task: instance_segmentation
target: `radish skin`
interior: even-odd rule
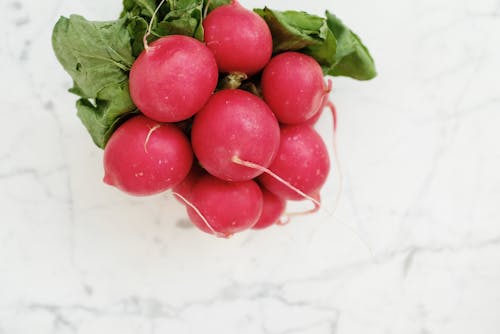
[[[124,123],[114,132],[107,144],[104,153],[104,163],[105,175],[103,181],[129,194],[139,196],[153,195],[167,190],[183,180],[190,170],[193,159],[193,153],[189,142],[185,135],[176,127],[170,124],[162,124],[142,116],[135,116]]]
[[[224,181],[209,175],[205,175],[198,180],[192,189],[190,198],[189,200],[193,207],[187,205],[187,211],[191,220],[198,228],[207,233],[220,235],[228,237],[235,233],[251,228],[258,220],[261,215],[263,206],[263,196],[260,188],[255,181],[231,182]],[[192,207],[198,208],[199,214]]]
[[[203,109],[195,116],[191,134],[193,150],[200,163],[210,174],[227,181],[240,181],[249,180],[261,174],[260,170],[239,165],[233,162],[235,157],[250,161],[265,167],[269,166],[273,160],[278,149],[280,133],[279,125],[274,115],[265,102],[252,94],[241,90],[222,90],[213,95]]]
[[[180,35],[170,35],[159,39],[149,45],[148,49],[142,52],[133,64],[130,73],[130,91],[132,99],[141,112],[150,118],[162,122],[178,122],[189,118],[201,109],[213,92],[217,84],[218,76],[218,71],[214,56],[204,44],[193,38]]]
[[[281,124],[298,124],[303,123],[315,116],[322,108],[330,90],[324,83],[322,70],[319,64],[311,56],[296,52],[285,52],[272,58],[264,70],[261,78],[263,98],[275,114]]]
[[[320,189],[325,182],[329,173],[330,165],[327,149],[322,139],[316,131],[309,125],[282,126],[280,145],[277,155],[273,162],[269,167],[269,170],[279,176],[294,187],[299,189],[310,197],[318,193]],[[259,179],[263,186],[275,194],[286,199],[293,200],[302,200],[306,198],[267,173],[260,175]]]
[[[279,222],[284,213],[286,205],[286,201],[283,199],[264,188],[261,189],[263,196],[263,206],[262,213],[257,222],[252,228],[257,230],[266,228],[270,226]]]
[[[192,189],[196,183],[206,172],[200,167],[198,163],[194,162],[189,173],[180,183],[173,187],[173,192],[175,192],[174,197],[182,204],[186,204],[184,200],[175,194],[180,195],[186,199],[189,200],[191,193]]]
[[[273,44],[270,30],[265,21],[257,14],[243,7],[238,2],[234,1],[232,3],[218,7],[209,14],[203,22],[204,32],[204,36],[207,47],[212,51],[215,56],[220,72],[231,73],[236,72],[245,74],[250,76],[258,72],[267,64],[271,57]]]

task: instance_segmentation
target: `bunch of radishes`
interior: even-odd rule
[[[372,58],[360,39],[335,16],[327,11],[325,18],[298,11],[279,12],[268,8],[249,10],[244,8],[235,0],[153,0],[147,1],[123,0],[123,13],[117,21],[91,22],[80,16],[61,17],[54,27],[52,42],[57,58],[75,82],[70,91],[80,97],[77,103],[78,115],[98,146],[104,149],[104,182],[132,195],[143,196],[156,194],[169,190],[186,208],[191,221],[203,231],[223,237],[251,228],[259,229],[288,220],[285,212],[286,200],[310,200],[314,205],[313,212],[320,208],[320,191],[328,176],[330,165],[327,149],[322,139],[312,127],[326,105],[332,110],[335,125],[335,110],[329,99],[331,81],[325,82],[324,75],[342,75],[361,80],[372,79],[376,74]]]
[[[104,152],[105,182],[133,195],[151,195],[171,189],[186,206],[191,221],[203,231],[220,236],[227,236],[251,228],[263,228],[278,222],[284,213],[285,200],[318,199],[320,189],[327,177],[330,165],[327,150],[321,138],[311,126],[328,99],[329,90],[324,81],[320,65],[312,57],[296,52],[284,52],[272,58],[272,36],[266,22],[258,15],[235,2],[214,9],[204,20],[205,44],[184,35],[172,35],[163,37],[148,45],[134,63],[130,73],[130,93],[135,104],[144,115],[133,117],[120,126],[110,138]],[[236,74],[246,79],[261,73],[262,98],[242,89],[224,89],[215,91],[220,73]]]

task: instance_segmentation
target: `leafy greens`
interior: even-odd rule
[[[78,115],[97,146],[104,148],[113,131],[126,119],[139,112],[131,99],[128,86],[128,74],[134,61],[144,49],[143,38],[151,21],[151,33],[148,38],[148,43],[165,35],[178,34],[190,36],[203,41],[203,17],[209,12],[220,6],[230,3],[231,0],[165,0],[153,20],[153,15],[160,4],[161,0],[123,0],[123,9],[118,20],[106,22],[89,21],[78,15],[60,18],[53,29],[52,44],[57,58],[64,68],[71,75],[74,85],[69,91],[79,96],[76,106]],[[300,11],[278,11],[266,8],[253,10],[263,18],[270,28],[273,38],[273,49],[275,54],[286,51],[296,51],[305,53],[316,59],[323,69],[325,75],[345,76],[360,80],[369,80],[376,76],[374,61],[369,52],[358,37],[334,15],[327,11],[325,18]]]

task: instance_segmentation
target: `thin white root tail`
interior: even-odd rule
[[[335,114],[333,114],[334,122],[333,141],[332,139],[333,151],[334,159],[337,172],[338,182],[338,189],[335,198],[333,212],[334,214],[337,210],[339,206],[341,197],[343,191],[344,179],[341,162],[339,157],[337,143],[336,122],[336,118]]]
[[[288,225],[286,224],[290,223],[291,219],[288,215],[284,214],[286,215],[281,216],[277,222],[274,224],[281,226]]]
[[[337,113],[335,106],[329,98],[329,94],[333,88],[332,80],[328,78],[327,86],[325,90],[325,94],[326,102],[323,106],[330,109],[332,115],[333,123],[333,136],[332,145],[335,164],[337,170],[338,180],[338,190],[335,199],[333,213],[334,214],[338,208],[342,193],[343,189],[343,176],[337,145],[337,124],[338,120]]]
[[[147,38],[151,35],[152,27],[153,22],[161,6],[164,4],[165,0],[162,0],[155,10],[148,25],[147,31],[143,37],[143,43],[145,51],[147,51],[149,50],[149,46],[147,40]]]
[[[338,189],[335,197],[333,210],[331,213],[332,217],[335,214],[339,206],[340,200],[342,195],[344,182],[344,178],[342,170],[342,166],[340,160],[338,152],[337,139],[337,129],[338,119],[337,112],[335,106],[327,96],[328,99],[325,104],[325,107],[329,108],[332,114],[333,124],[333,134],[332,145],[335,164],[337,170],[338,182]],[[355,228],[341,222],[338,223],[343,226],[351,232],[362,244],[368,251],[372,259],[376,258],[372,249],[368,243]],[[332,89],[332,83],[331,79],[328,80],[327,93],[329,94]]]
[[[151,136],[155,130],[156,132],[156,130],[162,126],[159,124],[158,124],[151,128],[146,137],[144,144],[144,150],[147,155],[148,153],[147,146]]]
[[[332,80],[330,79],[328,79],[327,83],[327,87],[325,89],[325,93],[327,93],[327,94],[331,92],[332,91],[333,83],[332,85]]]
[[[207,16],[209,8],[211,4],[211,0],[209,0],[206,2],[206,6],[203,14],[203,18],[204,20]]]
[[[327,107],[331,110],[333,118],[333,124],[334,132],[336,131],[337,125],[337,114],[336,109],[333,103],[330,101],[329,96],[333,88],[333,84],[331,79],[328,79],[327,83],[327,87],[325,88],[325,92],[324,99],[326,99],[326,103],[322,106]]]
[[[336,132],[337,128],[337,114],[336,109],[333,103],[329,100],[328,100],[326,104],[326,108],[327,107],[331,110],[333,119],[333,125],[334,133]]]
[[[303,211],[297,212],[286,213],[286,217],[288,217],[290,221],[292,217],[297,217],[304,216],[308,215],[313,214],[319,211],[321,207],[322,206],[315,203],[313,203],[314,205],[315,206],[311,209]],[[318,198],[315,198],[315,200],[319,203],[321,204],[321,198],[319,193],[318,193],[314,196]]]
[[[221,233],[216,231],[210,224],[208,221],[196,206],[180,194],[176,192],[172,192],[172,194],[178,197],[187,205],[195,211],[195,212],[202,220],[207,227],[211,232],[213,234],[217,237],[222,238],[228,238],[229,236],[230,235],[225,235]]]
[[[308,195],[299,189],[295,187],[276,174],[270,170],[260,165],[247,161],[243,160],[236,156],[232,156],[232,162],[246,167],[256,169],[260,171],[269,175],[290,189],[306,199],[314,203],[316,206],[321,207],[321,203],[312,197]]]

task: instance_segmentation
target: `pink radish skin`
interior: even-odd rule
[[[333,120],[333,125],[334,131],[336,130],[337,120],[337,116],[336,109],[334,105],[329,99],[329,93],[331,92],[332,88],[332,83],[330,79],[328,81],[327,91],[325,93],[319,112],[318,112],[311,118],[307,120],[303,123],[301,124],[306,124],[312,126],[313,126],[317,123],[320,118],[322,113],[325,108],[329,108],[332,114]]]
[[[234,0],[231,4],[221,6],[211,12],[203,22],[205,42],[207,46],[214,54],[220,71],[228,73],[233,72],[245,73],[249,76],[258,72],[267,64],[271,57],[273,44],[271,33],[266,23],[260,16],[253,12],[244,8]]]
[[[173,187],[173,192],[180,195],[189,201],[192,189],[196,183],[206,172],[195,162],[193,164],[189,173],[180,183]],[[184,200],[176,195],[173,196],[182,204],[186,204]]]
[[[326,99],[325,98],[324,104],[321,108],[320,112],[319,112],[314,116],[310,119],[301,124],[312,126],[316,125],[316,124],[319,120],[322,114],[325,107],[329,108],[333,118],[333,126],[334,134],[335,134],[337,127],[337,114],[336,109],[334,105],[330,100]]]
[[[293,52],[286,52],[273,57],[264,70],[261,78],[263,97],[266,102],[275,114],[281,124],[300,124],[310,119],[320,112],[323,103],[329,92],[328,87],[324,84],[323,75],[320,65],[311,57],[301,53]]]
[[[284,213],[286,205],[286,201],[264,188],[261,189],[263,196],[263,208],[262,213],[259,219],[252,229],[263,229],[268,227],[278,222]]]
[[[134,63],[130,73],[130,92],[133,101],[142,113],[155,120],[162,122],[178,122],[189,118],[201,109],[213,92],[216,86],[218,78],[218,71],[214,56],[205,45],[193,38],[179,35],[171,35],[159,39],[149,45],[148,49],[142,52]]]
[[[124,123],[113,133],[104,150],[104,163],[105,175],[103,181],[129,194],[139,196],[153,195],[167,190],[184,179],[190,170],[193,159],[193,154],[188,139],[176,126],[168,124],[162,124],[142,116],[135,116]]]
[[[311,118],[302,123],[304,125],[314,126],[319,120],[321,116],[322,112],[322,110],[319,111],[321,112],[318,112]]]
[[[196,182],[192,189],[190,199],[191,204],[196,207],[207,221],[210,227],[202,219],[191,207],[187,206],[187,212],[192,222],[203,231],[212,234],[216,234],[220,236],[228,237],[235,233],[251,228],[258,220],[262,212],[263,204],[263,196],[260,188],[255,181],[233,182],[227,182],[216,178],[210,175],[205,175]]]
[[[322,139],[316,131],[310,125],[298,125],[294,126],[284,126],[281,130],[281,140],[279,149],[275,159],[269,168],[270,170],[301,191],[310,196],[317,193],[325,182],[329,173],[330,165],[327,149]],[[295,200],[300,200],[304,199],[301,195],[279,182],[268,174],[263,174],[259,178],[263,186],[278,196],[286,199]]]
[[[323,100],[320,108],[318,112],[314,114],[315,115],[302,123],[301,124],[313,126],[317,123],[320,118],[322,113],[324,109],[327,105],[329,101],[328,98],[328,94],[326,94],[323,98]]]
[[[227,181],[240,181],[249,180],[261,174],[259,170],[239,165],[233,162],[233,158],[235,157],[267,167],[273,160],[277,152],[280,140],[280,132],[279,125],[274,115],[265,102],[252,94],[241,90],[222,90],[213,95],[203,109],[195,117],[191,133],[191,137],[193,149],[200,163],[210,174]]]

